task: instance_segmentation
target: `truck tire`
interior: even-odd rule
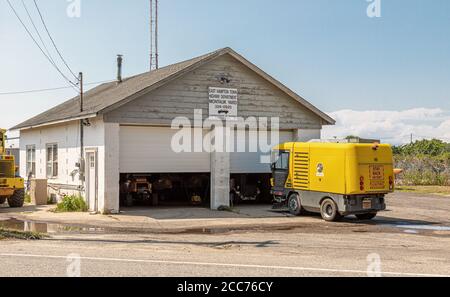
[[[356,216],[358,220],[370,220],[374,219],[377,215],[377,213],[368,213],[364,214],[357,214]]]
[[[23,207],[25,198],[25,193],[24,189],[18,189],[20,190],[16,190],[12,196],[8,198],[8,203],[11,208],[18,208]]]
[[[288,207],[291,214],[295,216],[301,216],[299,215],[303,214],[303,208],[301,202],[300,196],[296,193],[291,195],[290,196],[288,200]]]
[[[320,209],[321,215],[324,220],[328,222],[333,222],[338,221],[343,218],[342,217],[342,216],[339,212],[337,204],[335,203],[333,199],[329,198],[326,198],[322,203],[320,207]]]
[[[6,201],[6,197],[0,197],[0,205],[4,204]]]

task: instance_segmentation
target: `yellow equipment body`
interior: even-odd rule
[[[285,143],[273,148],[274,162],[272,166],[273,176],[272,193],[279,204],[287,203],[290,210],[295,214],[300,213],[305,210],[323,213],[322,204],[326,199],[333,209],[332,216],[333,220],[343,215],[356,214],[362,218],[370,218],[380,211],[385,209],[384,196],[394,191],[394,174],[393,153],[390,145],[382,144],[340,143]]]
[[[24,188],[24,179],[18,176],[17,175],[14,156],[6,154],[6,130],[0,128],[0,205],[8,201],[9,207],[22,207],[24,203],[24,197],[25,193]]]

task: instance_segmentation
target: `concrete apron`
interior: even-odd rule
[[[296,218],[290,217],[285,213],[271,212],[269,205],[245,206],[233,212],[214,211],[206,208],[125,208],[119,215],[92,215],[88,213],[56,213],[50,212],[51,206],[34,207],[29,206],[19,212],[13,212],[8,208],[0,208],[0,221],[6,221],[11,219],[15,219],[19,221],[33,223],[45,223],[71,225],[75,227],[110,228],[120,229],[123,231],[140,231],[160,233],[175,233],[198,229],[221,229],[225,228],[248,229],[260,228],[265,227],[270,229],[276,226],[290,226],[298,223]]]

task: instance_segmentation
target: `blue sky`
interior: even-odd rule
[[[365,0],[286,0],[278,1],[256,0],[230,0],[226,1],[206,0],[160,0],[160,48],[161,64],[166,65],[224,47],[230,46],[320,108],[334,115],[339,112],[338,128],[325,133],[327,137],[356,131],[343,124],[352,113],[342,111],[381,113],[392,111],[402,113],[411,110],[424,110],[418,118],[410,119],[401,127],[403,136],[394,142],[404,141],[411,132],[424,137],[432,134],[435,129],[415,131],[416,127],[425,125],[429,128],[446,127],[450,108],[450,0],[381,0],[381,18],[369,18],[365,12],[369,3]],[[115,77],[115,57],[117,53],[123,54],[125,76],[147,71],[149,46],[148,19],[148,0],[81,0],[81,18],[68,18],[66,11],[69,4],[66,0],[37,0],[51,33],[65,58],[76,72],[84,71],[87,83],[111,79]],[[45,59],[23,29],[4,0],[0,0],[0,55],[2,59],[0,75],[0,93],[62,86],[66,83]],[[0,96],[0,102],[8,105],[13,112],[0,116],[0,127],[10,127],[75,95],[70,89],[51,92],[16,95]],[[356,132],[368,137],[392,137],[382,129],[375,131],[369,129]],[[26,23],[31,28],[21,2],[17,0],[10,0]],[[38,18],[32,0],[24,0],[38,25]],[[419,118],[431,116],[433,120]],[[439,116],[429,110],[439,111]],[[363,124],[370,127],[371,121]]]

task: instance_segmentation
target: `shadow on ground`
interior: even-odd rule
[[[278,218],[293,217],[287,212],[272,210],[270,205],[243,205],[241,206],[237,206],[231,211],[213,211],[207,208],[199,207],[126,207],[121,209],[121,213],[117,216],[130,216],[145,217],[158,220],[169,220],[190,219],[194,220],[201,219],[248,218],[253,218],[257,219],[264,218]]]
[[[230,246],[251,246],[259,248],[265,248],[278,245],[280,244],[276,241],[269,240],[267,241],[214,241],[210,242],[190,241],[183,241],[161,240],[125,240],[103,239],[88,239],[84,238],[82,239],[78,238],[74,239],[67,238],[65,239],[46,239],[49,241],[81,242],[96,243],[106,243],[129,244],[160,244],[187,245],[202,246],[207,247],[218,248]]]

